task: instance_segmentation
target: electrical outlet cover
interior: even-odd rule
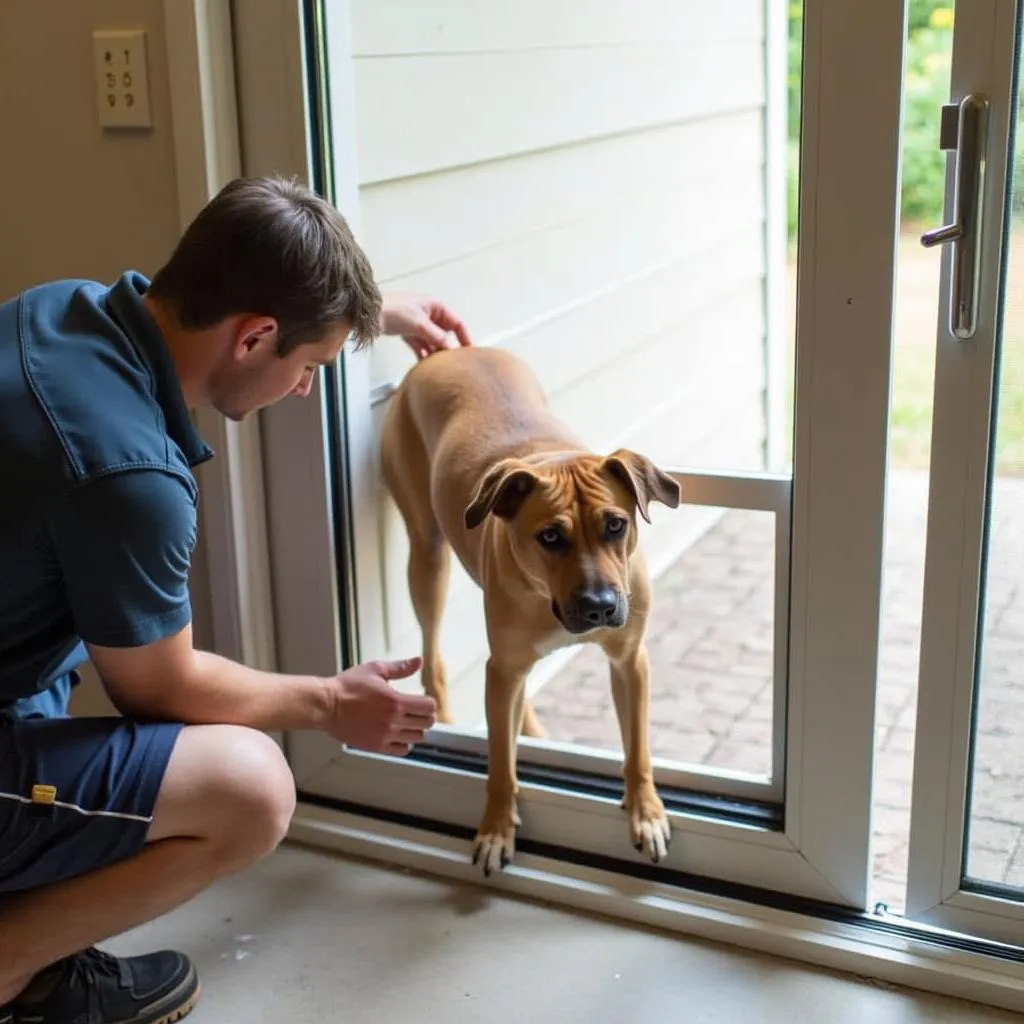
[[[98,30],[93,33],[94,70],[97,94],[97,108],[101,126],[111,128],[148,128],[152,126],[148,84],[148,72],[146,46],[146,34],[144,30]]]

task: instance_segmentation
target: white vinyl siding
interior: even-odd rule
[[[460,0],[424,5],[414,0],[354,0],[352,11],[361,236],[384,288],[429,291],[463,315],[478,344],[500,344],[522,355],[537,372],[558,413],[598,451],[626,445],[666,465],[737,470],[763,468],[765,436],[765,66],[762,0],[715,5],[685,0],[580,0],[483,5]],[[459,708],[481,709],[479,683],[485,649],[480,595],[457,566],[453,572],[442,641]],[[395,653],[419,651],[419,637],[405,582],[406,540],[396,512],[385,507],[381,553],[387,644]],[[657,517],[644,536],[652,564],[663,564],[709,523],[709,509],[687,508]],[[378,388],[398,381],[413,361],[403,346],[384,342],[372,354],[372,380]]]

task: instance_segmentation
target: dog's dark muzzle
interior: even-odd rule
[[[552,601],[552,612],[569,633],[580,635],[598,629],[616,629],[624,625],[627,615],[627,601],[615,588],[607,586],[577,591],[573,594],[567,606],[563,607],[556,601]]]

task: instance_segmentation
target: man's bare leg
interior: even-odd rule
[[[247,867],[272,851],[284,836],[294,811],[295,791],[291,773],[277,745],[262,733],[234,726],[198,726],[185,728],[179,737],[166,772],[145,849],[139,855],[90,874],[5,898],[0,904],[0,1006],[18,996],[38,971],[62,958],[160,916],[194,897],[217,879]],[[49,917],[60,921],[60,928],[43,927]]]

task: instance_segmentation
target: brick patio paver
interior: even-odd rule
[[[771,768],[774,527],[771,514],[736,510],[728,513],[657,580],[648,640],[652,667],[651,742],[655,757],[764,774]],[[1024,481],[1002,479],[994,503],[985,652],[983,659],[969,872],[985,880],[1024,886],[1024,587],[1018,583],[1024,578]],[[896,472],[890,476],[884,583],[884,610],[875,749],[875,792],[873,822],[873,899],[887,902],[895,913],[903,908],[907,869],[927,502],[927,475],[919,472]],[[618,750],[621,746],[608,686],[607,666],[601,651],[587,646],[536,698],[536,708],[555,739]]]

